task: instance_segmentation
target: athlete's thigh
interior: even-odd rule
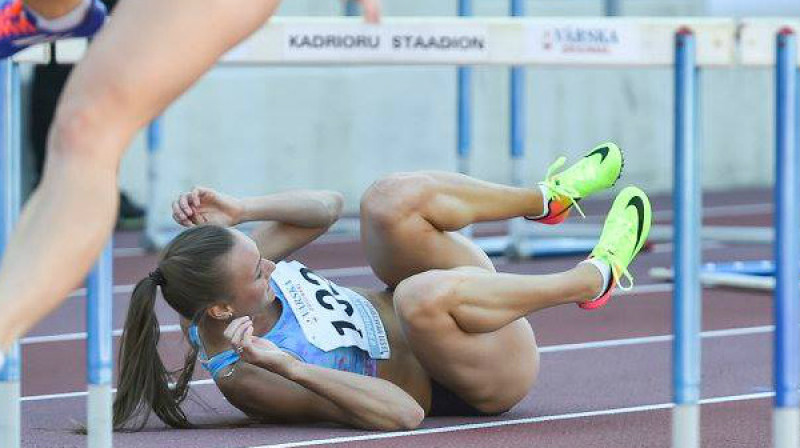
[[[414,354],[431,377],[458,395],[468,403],[486,412],[501,412],[507,410],[525,397],[537,378],[539,367],[539,356],[534,333],[528,321],[522,318],[494,332],[476,334],[464,333],[450,317],[448,322],[435,325],[415,325],[403,324],[404,333]]]
[[[491,412],[504,411],[526,396],[538,375],[539,357],[534,333],[528,321],[523,317],[495,331],[484,333],[467,333],[461,329],[450,311],[461,302],[452,288],[453,284],[437,273],[432,272],[410,279],[395,290],[393,299],[396,312],[404,334],[413,352],[430,376],[481,410]],[[468,272],[477,268],[465,267],[456,270]]]
[[[473,266],[494,272],[495,268],[485,252],[463,235],[453,232],[443,232],[435,228],[420,216],[413,216],[390,226],[376,222],[371,216],[362,212],[361,219],[361,239],[369,263],[376,275],[392,289],[401,281],[416,274],[435,269],[449,269],[466,266]]]
[[[83,61],[76,67],[62,97],[62,105],[68,109],[72,108],[101,107],[104,114],[120,114],[128,121],[140,126],[152,119],[212,66],[222,54],[262,25],[274,11],[280,0],[122,0],[115,10],[112,18],[96,37]],[[108,116],[111,123],[116,117]]]

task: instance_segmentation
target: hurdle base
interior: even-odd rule
[[[755,275],[750,275],[719,272],[708,272],[704,271],[700,273],[700,283],[705,287],[722,287],[748,289],[762,291],[772,291],[775,287],[775,281],[774,277],[766,277]],[[664,281],[672,281],[674,278],[674,273],[672,269],[660,267],[650,269],[649,274],[651,278]]]
[[[700,448],[700,407],[696,404],[687,404],[685,405],[677,405],[673,408],[672,417],[672,448]]]
[[[775,408],[773,415],[773,439],[775,448],[795,448],[800,446],[800,409],[796,408]]]
[[[108,448],[112,447],[112,433],[113,429],[112,414],[112,392],[110,384],[98,385],[92,385],[90,384],[88,388],[87,407],[87,419],[88,441],[87,446],[90,448]]]
[[[516,244],[507,236],[478,238],[473,241],[489,256],[507,256],[518,259],[540,257],[583,255],[590,253],[597,244],[597,239],[587,238],[530,239],[525,239]]]
[[[0,446],[10,448],[19,448],[21,444],[21,414],[20,409],[21,385],[19,381],[13,381],[9,382],[0,382],[0,401],[3,405],[3,410],[0,414]]]

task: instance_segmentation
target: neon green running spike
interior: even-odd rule
[[[651,226],[652,214],[650,202],[645,193],[637,187],[629,186],[622,190],[616,198],[607,217],[598,243],[589,257],[605,261],[611,268],[613,277],[603,294],[594,300],[578,304],[583,309],[593,309],[601,307],[608,301],[615,286],[619,286],[623,290],[627,290],[633,287],[633,278],[627,269],[633,259],[638,253],[646,242]],[[628,287],[623,287],[621,281],[624,276],[629,282]]]
[[[583,217],[584,215],[578,204],[580,200],[600,191],[610,188],[615,184],[621,175],[624,164],[623,154],[619,147],[612,142],[606,142],[599,145],[573,165],[561,172],[555,173],[566,163],[566,157],[561,157],[554,162],[548,170],[546,180],[539,184],[545,187],[548,193],[548,211],[547,215],[532,220],[546,224],[559,224],[565,220],[573,205]]]

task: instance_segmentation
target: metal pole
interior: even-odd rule
[[[605,12],[605,16],[620,16],[620,0],[604,0]]]
[[[510,70],[510,132],[511,180],[513,186],[522,187],[524,182],[524,177],[522,171],[525,152],[526,121],[527,117],[525,103],[525,69],[520,66],[512,66]],[[519,256],[523,255],[521,247],[524,237],[524,221],[521,217],[510,221],[510,244],[508,251],[512,255]],[[514,17],[521,17],[525,15],[525,7],[524,0],[511,0],[510,14]]]
[[[345,5],[345,10],[344,14],[347,16],[357,16],[360,14],[359,10],[359,6],[356,0],[346,0]]]
[[[113,268],[112,241],[108,242],[87,280],[87,371],[88,393],[87,403],[88,417],[88,448],[112,448],[112,393],[111,388],[113,359],[112,316],[113,290]]]
[[[469,159],[471,150],[472,112],[472,97],[471,93],[472,75],[472,68],[463,66],[458,68],[457,75],[458,90],[457,99],[457,113],[458,117],[457,130],[457,140],[458,172],[465,174],[470,174]],[[459,0],[458,5],[458,14],[462,17],[467,17],[472,16],[472,0]]]
[[[159,116],[149,124],[146,135],[147,149],[147,174],[148,200],[146,205],[145,226],[146,243],[152,248],[158,248],[160,244],[158,225],[155,217],[159,215],[156,211],[156,199],[159,183],[159,170],[158,155],[161,149],[162,133],[161,119]]]
[[[0,140],[0,159],[2,182],[2,203],[0,207],[2,231],[0,235],[0,243],[4,252],[10,239],[14,224],[18,219],[20,207],[21,147],[20,104],[20,88],[19,67],[10,60],[0,61],[0,103],[3,107]],[[7,354],[5,365],[0,372],[0,402],[3,406],[0,415],[0,446],[12,448],[20,447],[21,421],[20,403],[21,391],[21,352],[19,344],[15,343]]]
[[[470,155],[472,147],[472,97],[471,93],[472,83],[472,67],[460,66],[457,70],[457,166],[458,173],[467,174],[471,174],[470,163]],[[459,0],[458,5],[458,15],[461,17],[468,17],[473,15],[472,0]],[[461,229],[461,234],[468,238],[472,238],[473,234],[472,226],[468,226]]]
[[[674,255],[675,279],[673,324],[675,336],[673,343],[673,378],[674,402],[672,432],[673,448],[700,448],[699,412],[701,355],[700,335],[701,319],[701,290],[699,278],[701,255],[700,227],[702,214],[700,168],[700,156],[697,150],[697,70],[695,60],[695,37],[689,29],[681,29],[676,36],[675,71],[675,118],[674,215],[675,251]]]
[[[800,211],[797,204],[800,192],[800,134],[797,121],[800,116],[798,97],[797,43],[794,32],[788,28],[780,31],[777,37],[776,88],[776,183],[774,192],[776,204],[775,229],[775,264],[776,268],[775,311],[774,378],[776,392],[773,419],[773,434],[774,446],[778,448],[797,448],[800,444],[800,367],[800,311],[798,275],[800,271],[800,236],[797,230],[800,226]]]

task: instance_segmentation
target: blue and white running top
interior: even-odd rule
[[[279,262],[270,279],[270,284],[282,306],[281,315],[272,329],[262,337],[304,362],[320,366],[371,376],[377,376],[377,359],[387,359],[391,356],[388,341],[381,319],[372,304],[354,291],[338,286],[318,275],[298,262]],[[192,344],[198,347],[200,360],[204,368],[217,378],[221,370],[237,362],[239,357],[234,350],[229,350],[208,358],[203,347],[196,324],[189,327],[189,338]]]

